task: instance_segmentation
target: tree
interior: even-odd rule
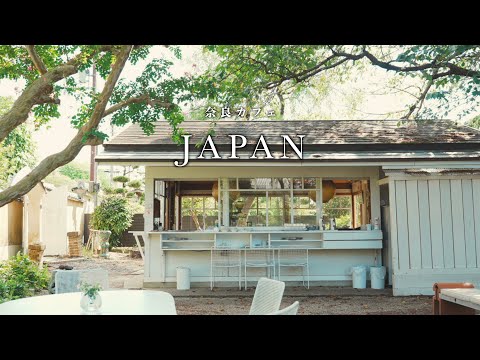
[[[59,168],[59,173],[68,177],[69,178],[73,180],[89,180],[88,164],[70,163]]]
[[[446,116],[460,105],[466,105],[465,114],[474,109],[473,105],[477,105],[480,93],[480,46],[459,45],[372,46],[262,45],[258,46],[246,45],[239,46],[221,45],[219,46],[207,46],[206,50],[213,52],[219,57],[219,63],[203,76],[215,84],[218,89],[217,101],[221,104],[243,104],[250,110],[253,104],[263,103],[274,97],[282,110],[285,103],[285,97],[311,87],[314,80],[326,74],[336,76],[341,81],[355,68],[374,66],[396,74],[403,78],[410,77],[418,79],[423,85],[417,88],[401,88],[397,90],[410,93],[415,100],[407,105],[401,117],[407,119],[442,117]],[[432,100],[430,108],[425,106],[426,100]]]
[[[475,128],[480,129],[480,115],[477,115],[466,124],[469,126]]]
[[[26,124],[22,124],[11,132],[6,137],[0,144],[0,189],[6,188],[11,177],[15,175],[19,171],[26,166],[33,166],[35,162],[35,145],[32,139],[31,134]],[[13,104],[13,99],[8,97],[0,97],[0,117],[10,109]]]
[[[179,104],[189,100],[208,96],[207,89],[202,84],[196,85],[189,76],[174,78],[168,69],[173,63],[163,58],[154,59],[147,64],[143,72],[133,81],[119,80],[127,61],[134,65],[148,57],[151,47],[147,46],[118,45],[92,45],[84,46],[62,45],[58,46],[44,45],[28,46],[0,46],[0,79],[25,80],[25,88],[8,111],[0,117],[0,142],[4,140],[17,128],[26,122],[31,112],[34,114],[36,127],[42,126],[52,118],[61,116],[58,109],[62,95],[67,94],[73,95],[81,105],[80,110],[71,120],[72,125],[79,131],[65,149],[44,159],[24,178],[16,184],[0,192],[0,207],[26,193],[55,169],[72,161],[85,145],[99,145],[107,136],[98,130],[104,118],[111,115],[111,123],[118,126],[131,122],[137,122],[147,134],[153,133],[153,122],[163,117],[172,125],[174,139],[179,140],[181,131],[179,125],[184,118]],[[106,84],[99,93],[88,90],[76,81],[74,75],[94,65]],[[178,47],[170,47],[174,54],[179,58],[181,54]]]
[[[112,233],[110,239],[109,238],[110,247],[119,245],[121,234],[132,225],[134,212],[127,199],[120,196],[112,195],[103,199],[99,206],[95,208],[94,212],[91,219],[91,226],[97,230],[110,230]]]

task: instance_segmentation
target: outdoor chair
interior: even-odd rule
[[[252,302],[249,313],[251,315],[266,315],[278,311],[281,303],[285,287],[285,283],[283,282],[266,278],[260,278],[257,285]]]
[[[299,302],[297,301],[296,300],[293,304],[285,308],[271,313],[266,315],[297,315],[298,310],[299,306]]]
[[[237,269],[238,273],[238,281],[240,291],[241,289],[241,250],[237,249],[217,247],[218,248],[211,248],[211,264],[210,279],[211,291],[215,285],[215,276],[217,269],[226,269],[228,277],[230,274],[230,269]]]
[[[58,294],[76,292],[80,292],[80,283],[83,282],[91,284],[99,284],[103,290],[107,290],[109,287],[108,271],[101,269],[93,269],[91,270],[60,270],[56,271],[55,276],[55,293]]]
[[[282,267],[290,267],[288,268],[297,267],[302,267],[302,280],[303,286],[309,289],[309,258],[308,249],[295,249],[279,248],[278,251],[278,279],[281,280],[281,271]],[[304,280],[306,276],[306,281]]]
[[[245,260],[244,264],[245,270],[244,269],[245,283],[245,291],[247,288],[247,268],[266,268],[267,272],[266,276],[271,279],[271,271],[273,268],[273,277],[275,277],[275,268],[274,249],[245,249]]]

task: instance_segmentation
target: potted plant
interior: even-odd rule
[[[94,314],[98,312],[102,304],[101,296],[100,295],[100,291],[103,288],[98,284],[91,284],[84,282],[80,282],[80,290],[82,291],[82,295],[80,303],[81,308],[87,313]]]

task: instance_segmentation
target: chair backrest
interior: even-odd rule
[[[294,303],[289,306],[285,308],[271,313],[266,315],[297,315],[298,310],[299,306],[299,302],[297,301],[294,302]]]
[[[252,315],[265,315],[279,310],[283,295],[285,287],[285,283],[281,281],[274,280],[266,278],[260,278],[257,285],[251,306],[249,314]]]
[[[56,271],[55,278],[55,294],[77,292],[81,291],[79,287],[81,282],[85,282],[91,284],[99,284],[103,290],[107,290],[109,287],[108,271],[101,269],[93,269],[89,270],[60,270]]]

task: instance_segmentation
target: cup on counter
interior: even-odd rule
[[[366,229],[367,231],[371,231],[372,229],[372,224],[366,224]]]

